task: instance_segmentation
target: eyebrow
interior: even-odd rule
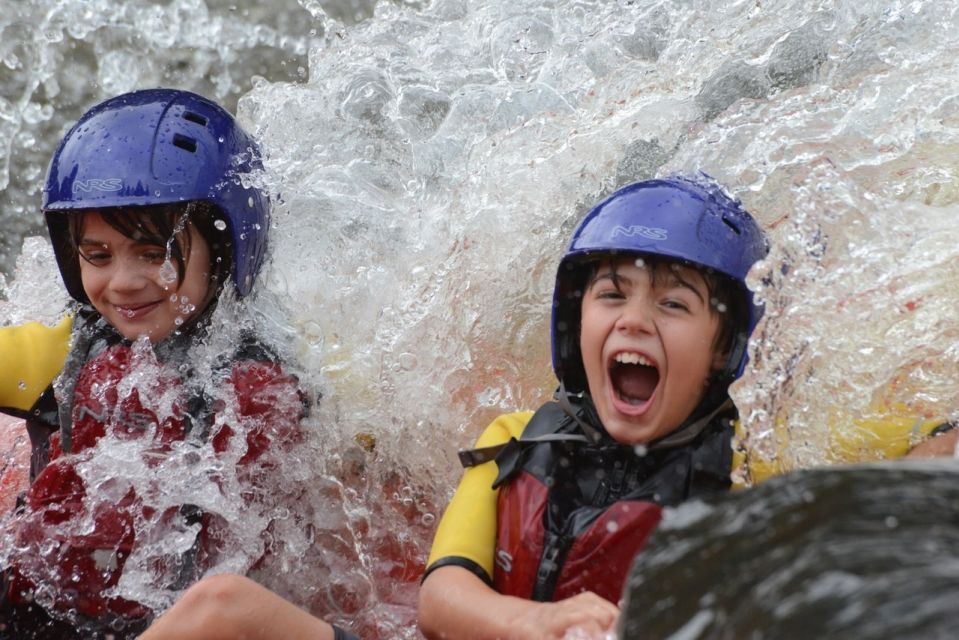
[[[705,298],[696,285],[680,276],[677,268],[669,267],[669,275],[667,276],[669,285],[674,286],[678,285],[691,291],[698,297],[701,302],[705,303]]]
[[[105,241],[87,238],[82,238],[78,243],[78,247],[105,247],[109,244]]]
[[[681,276],[677,269],[667,265],[658,265],[653,272],[647,271],[651,280],[654,282],[661,277],[660,273],[662,269],[668,270],[668,274],[659,282],[664,282],[669,286],[678,286],[690,290],[703,304],[707,300],[696,285]],[[596,275],[587,283],[587,289],[591,288],[598,282],[602,280],[610,280],[618,290],[620,281],[626,284],[632,284],[632,280],[628,277],[608,267],[603,270],[598,271]],[[708,287],[704,284],[703,286],[708,290]]]
[[[78,247],[107,247],[110,245],[107,241],[84,237],[79,240],[77,244]],[[163,247],[164,245],[155,242],[144,240],[131,239],[131,240],[135,246],[150,246]]]

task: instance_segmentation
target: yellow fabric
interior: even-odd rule
[[[463,558],[474,562],[485,570],[488,576],[492,577],[494,566],[494,542],[496,538],[498,491],[491,488],[498,472],[495,462],[491,461],[467,469],[452,499],[440,521],[428,561],[428,567],[438,560],[451,557]],[[501,415],[486,428],[476,443],[476,448],[488,447],[507,442],[511,438],[519,438],[534,413],[528,411]]]
[[[73,318],[68,316],[53,328],[37,323],[0,328],[0,361],[2,368],[0,372],[0,410],[7,409],[22,412],[29,410],[62,369],[68,352]]]
[[[906,406],[884,406],[867,416],[854,418],[838,411],[834,412],[829,422],[829,445],[824,464],[852,464],[901,458],[914,446],[929,436],[931,431],[944,423],[944,419],[930,419],[910,413]],[[740,422],[736,423],[736,441],[741,445],[734,447],[733,474],[734,488],[741,488],[747,484],[758,484],[770,477],[789,471],[788,462],[782,459],[764,459],[761,455],[741,443],[749,443]],[[781,439],[775,448],[780,451],[789,444]],[[744,470],[746,478],[742,476],[737,470]]]

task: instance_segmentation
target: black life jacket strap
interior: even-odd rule
[[[688,424],[684,427],[650,444],[649,450],[653,451],[681,447],[693,442],[708,427],[712,424],[716,416],[724,412],[734,411],[735,407],[731,399],[727,398],[724,402],[702,417]]]
[[[463,467],[468,468],[494,460],[506,449],[547,442],[591,442],[587,436],[573,433],[558,433],[569,417],[582,427],[582,421],[575,417],[575,410],[566,399],[566,408],[558,402],[548,402],[538,409],[529,420],[520,439],[512,438],[508,441],[495,445],[459,451],[458,456]]]
[[[596,427],[581,419],[580,415],[580,411],[573,407],[569,399],[569,395],[565,388],[564,382],[560,382],[560,386],[554,395],[554,400],[568,417],[577,424],[592,444],[598,444],[602,437],[602,433]]]
[[[512,477],[522,466],[526,453],[536,445],[544,443],[570,443],[587,444],[591,441],[586,435],[575,433],[561,433],[562,428],[574,422],[581,423],[557,402],[548,402],[538,409],[530,419],[519,439],[511,438],[507,442],[491,446],[462,451],[458,453],[461,464],[467,468],[495,460],[499,471],[492,488],[496,489]]]
[[[60,446],[63,451],[69,453],[72,448],[72,415],[75,389],[81,368],[88,359],[94,342],[104,334],[104,330],[97,326],[98,315],[89,306],[83,306],[78,310],[71,335],[71,346],[63,367],[55,383],[58,400],[58,418],[60,430]]]
[[[563,383],[561,383],[554,395],[554,402],[546,403],[536,411],[528,423],[520,439],[511,438],[510,441],[491,446],[458,451],[458,456],[462,466],[468,468],[496,459],[505,448],[549,442],[579,442],[597,444],[602,437],[601,431],[581,418],[582,410],[573,406]],[[564,425],[570,422],[575,423],[585,435],[570,433],[558,433]]]
[[[551,442],[589,442],[586,436],[575,434],[545,434],[538,436],[518,439],[512,438],[506,442],[491,446],[459,451],[458,456],[462,466],[468,468],[497,459],[502,451],[513,446],[519,446]]]
[[[49,440],[59,427],[59,407],[56,400],[54,387],[52,382],[40,396],[32,408],[25,421],[25,425],[31,445],[31,457],[29,478],[31,484],[41,470],[49,463]]]

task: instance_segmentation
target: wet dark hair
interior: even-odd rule
[[[110,226],[126,237],[138,242],[165,247],[177,270],[177,285],[181,285],[186,274],[187,258],[191,249],[191,240],[187,224],[192,225],[209,245],[211,260],[209,267],[211,300],[215,298],[230,275],[232,260],[230,243],[223,241],[225,235],[217,229],[217,222],[226,223],[215,206],[200,200],[185,203],[138,207],[92,209],[83,211],[81,215],[71,215],[69,219],[69,232],[70,244],[78,259],[84,259],[79,251],[84,227],[85,213],[97,213]]]
[[[710,312],[719,316],[720,324],[712,346],[714,353],[728,356],[734,345],[737,334],[744,332],[748,321],[748,295],[738,283],[729,277],[698,265],[653,255],[633,254],[618,254],[595,258],[578,264],[581,276],[579,291],[580,307],[582,297],[595,281],[601,269],[606,267],[610,269],[614,286],[619,288],[616,265],[619,260],[633,258],[641,260],[646,268],[654,285],[662,281],[664,269],[670,269],[677,266],[690,268],[698,273],[704,280],[709,298],[708,305]],[[569,317],[576,323],[575,330],[577,336],[581,328],[581,310]]]

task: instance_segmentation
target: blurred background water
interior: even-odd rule
[[[734,389],[753,456],[786,470],[836,461],[835,438],[856,438],[852,419],[877,414],[956,418],[959,319],[959,174],[959,7],[947,2],[558,0],[371,2],[172,0],[0,0],[0,324],[59,318],[67,305],[37,213],[46,164],[59,137],[87,107],[118,92],[159,85],[195,90],[221,102],[263,143],[267,171],[256,177],[276,197],[273,256],[254,304],[258,325],[284,341],[306,386],[324,399],[308,424],[316,440],[290,467],[290,483],[307,482],[316,511],[286,529],[278,568],[262,580],[313,610],[350,624],[360,616],[385,637],[410,637],[415,568],[425,557],[433,525],[459,474],[455,456],[500,411],[537,407],[551,392],[547,319],[555,264],[572,227],[588,206],[623,183],[671,172],[705,171],[729,187],[770,233],[773,250],[751,279],[768,308],[751,347],[751,367]]]

